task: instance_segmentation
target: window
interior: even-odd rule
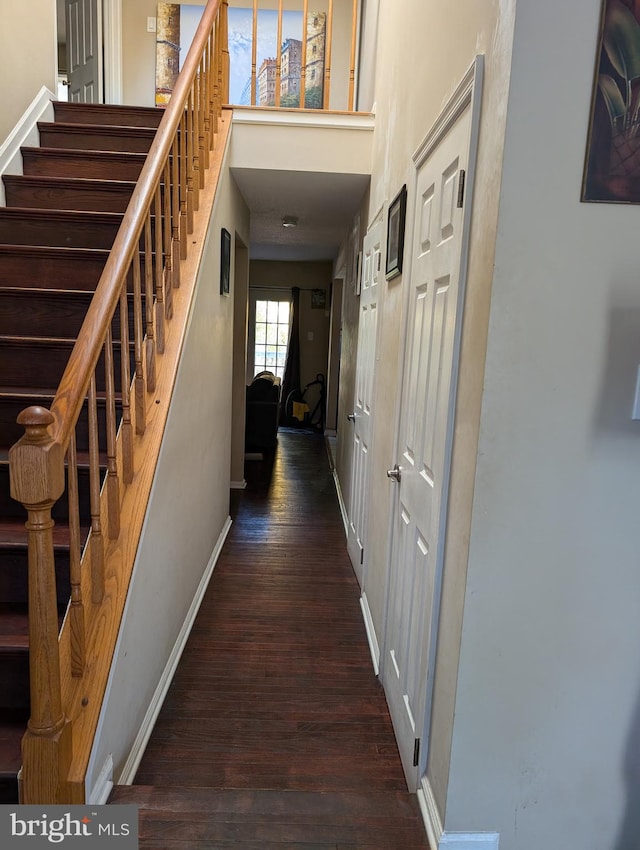
[[[255,301],[255,318],[253,324],[254,337],[253,348],[253,373],[251,377],[260,372],[267,370],[282,378],[284,374],[289,331],[290,305],[289,300],[269,300],[259,296]]]

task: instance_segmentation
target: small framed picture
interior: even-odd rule
[[[389,280],[402,273],[403,259],[405,222],[407,195],[406,183],[389,206],[388,218],[385,278]]]
[[[229,295],[230,289],[230,270],[231,248],[231,234],[224,228],[221,229],[221,251],[220,274],[220,294]]]
[[[361,294],[362,285],[363,265],[363,252],[359,250],[357,258],[357,264],[356,279],[355,290],[357,297]]]
[[[326,290],[317,288],[311,290],[311,309],[326,309]]]

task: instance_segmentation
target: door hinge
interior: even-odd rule
[[[414,739],[414,743],[413,766],[415,767],[419,765],[420,743],[420,739]]]
[[[360,562],[361,566],[363,564],[364,556],[364,549],[362,546],[361,551],[360,558]]]
[[[463,207],[465,187],[465,180],[466,174],[465,170],[461,169],[459,173],[458,191],[457,200],[457,208],[461,208]]]

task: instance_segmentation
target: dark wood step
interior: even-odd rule
[[[19,175],[4,175],[6,205],[27,208],[70,210],[80,210],[123,213],[126,209],[135,185],[134,181],[94,180],[74,178],[43,177]]]
[[[0,208],[0,242],[10,244],[38,245],[75,248],[93,248],[110,249],[120,226],[123,216],[117,213],[77,212],[14,208]]]
[[[0,516],[7,520],[26,520],[25,508],[11,497],[9,483],[9,466],[6,450],[0,450]],[[90,488],[88,455],[83,452],[78,452],[77,460],[78,468],[78,487],[80,520],[82,527],[89,528],[91,519],[90,506]],[[69,513],[68,498],[66,490],[52,508],[52,516],[55,521],[65,525],[68,521]],[[106,466],[106,457],[101,455],[101,481],[104,477]]]
[[[28,714],[26,710],[6,710],[0,710],[0,805],[14,804],[18,802],[18,790],[17,775],[21,765],[21,741],[27,726]]]
[[[28,710],[30,702],[28,619],[26,607],[18,606],[14,609],[6,605],[0,605],[0,674],[4,686],[0,690],[0,709]]]
[[[74,343],[73,339],[0,336],[0,376],[4,386],[19,388],[35,386],[56,390],[69,359]],[[117,341],[114,345],[114,374],[115,384],[118,392],[120,385],[120,346]],[[99,391],[105,389],[104,365],[104,352],[96,370],[96,384]]]
[[[158,850],[171,847],[210,848],[264,848],[307,847],[333,849],[337,847],[389,850],[425,850],[427,843],[416,798],[407,792],[376,793],[251,790],[244,791],[190,787],[155,787],[133,786],[113,788],[109,804],[133,803],[140,806],[140,847]]]
[[[16,421],[19,414],[28,407],[36,405],[49,409],[53,401],[54,394],[52,390],[40,390],[33,388],[11,388],[0,386],[0,448],[8,449],[23,436],[24,430]],[[78,451],[87,451],[89,443],[88,406],[86,400],[76,425],[76,438]],[[106,451],[106,395],[102,392],[97,394],[97,412],[99,436],[99,446],[101,451]],[[119,395],[116,399],[116,418],[118,427],[121,417],[121,407]]]
[[[78,103],[53,101],[55,120],[63,122],[111,125],[133,127],[152,127],[157,128],[165,111],[155,107],[143,107]]]
[[[0,335],[24,336],[65,337],[73,338],[77,337],[93,297],[94,293],[74,290],[62,290],[10,287],[0,286]],[[115,340],[120,338],[120,309],[115,314],[111,329]],[[132,294],[129,299],[129,338],[133,337],[133,299]]]
[[[0,521],[0,599],[3,603],[26,606],[28,602],[28,560],[27,535],[23,517],[18,520],[4,516]],[[56,586],[58,603],[61,608],[67,604],[70,594],[69,531],[67,524],[55,523],[53,533],[56,573]],[[88,532],[88,526],[81,531],[82,540],[86,539]]]
[[[107,126],[69,123],[57,121],[54,123],[38,122],[38,128],[40,136],[40,142],[43,147],[77,150],[120,151],[138,153],[147,153],[156,134],[156,128],[137,127]]]
[[[72,249],[56,247],[33,246],[9,244],[0,244],[0,285],[18,287],[36,286],[40,288],[95,290],[110,252],[102,249]]]
[[[79,177],[97,179],[106,179],[130,181],[137,180],[147,155],[140,153],[131,153],[67,150],[59,150],[52,148],[35,148],[23,147],[21,151],[23,159],[23,173],[27,175],[66,177]]]
[[[106,249],[91,249],[5,244],[0,244],[0,286],[25,288],[35,286],[41,289],[57,289],[95,291],[109,254]],[[144,255],[141,254],[141,273],[144,277]],[[132,292],[132,275],[130,271],[128,287]]]

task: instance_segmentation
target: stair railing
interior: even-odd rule
[[[52,509],[67,487],[69,502],[71,598],[69,614],[72,676],[82,677],[85,670],[85,620],[102,600],[105,590],[105,535],[115,541],[120,533],[120,506],[123,489],[134,480],[134,440],[145,431],[146,413],[156,381],[156,354],[164,351],[165,322],[172,316],[172,290],[180,286],[180,260],[187,256],[187,234],[191,233],[223,103],[228,101],[229,61],[227,42],[227,0],[209,0],[135,188],[50,410],[32,406],[18,416],[26,434],[9,450],[11,495],[27,509],[31,714],[22,746],[21,802],[37,804],[72,802],[68,782],[74,732],[62,701]],[[88,543],[81,560],[76,438],[76,425],[84,406],[88,405],[91,524]],[[106,398],[106,460],[99,447],[98,393]],[[91,605],[83,599],[83,572],[90,562]],[[101,499],[101,465],[106,467],[105,500]],[[118,395],[121,412],[120,434],[116,435],[116,406]],[[128,298],[133,297],[133,328],[130,324]]]

